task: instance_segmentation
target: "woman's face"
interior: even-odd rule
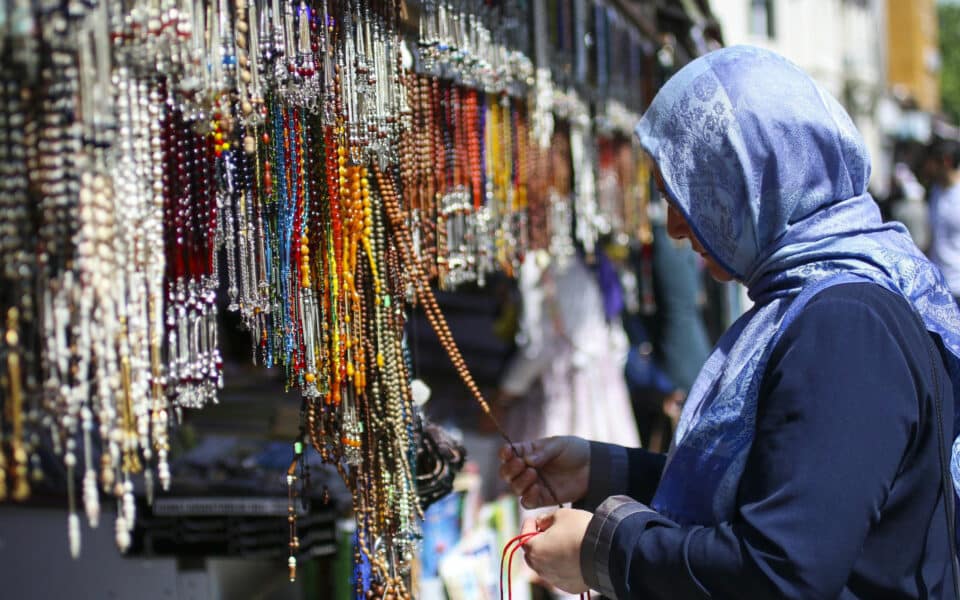
[[[672,238],[678,240],[688,239],[694,251],[701,256],[711,277],[720,282],[728,282],[735,278],[716,262],[705,249],[694,234],[682,213],[678,210],[668,200],[667,219],[666,227],[668,235]],[[661,194],[667,198],[664,182],[659,171],[655,167],[654,172],[656,185]]]

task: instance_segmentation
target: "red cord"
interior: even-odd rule
[[[513,555],[517,549],[523,546],[526,541],[539,534],[539,530],[525,534],[521,534],[508,541],[504,548],[501,556],[499,580],[500,584],[500,600],[504,600],[503,593],[503,579],[504,561],[508,562],[508,577],[507,582],[508,600],[512,600],[512,565]],[[509,559],[507,561],[507,552],[514,546],[510,552]]]
[[[541,532],[532,532],[523,536],[513,548],[511,551],[508,561],[507,573],[508,593],[508,600],[512,600],[512,568],[513,556],[519,548],[520,548],[528,541],[540,533]]]
[[[499,575],[500,591],[500,600],[504,600],[503,589],[503,573],[505,559],[507,564],[507,600],[512,600],[512,569],[513,557],[517,550],[527,543],[527,541],[540,534],[540,530],[516,536],[508,541],[503,550],[501,556]],[[588,589],[587,591],[579,595],[580,600],[591,600],[591,594]],[[509,549],[509,557],[506,555]]]

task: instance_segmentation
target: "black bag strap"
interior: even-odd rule
[[[958,564],[956,531],[955,526],[955,494],[949,470],[944,433],[944,425],[940,376],[937,360],[941,355],[929,333],[925,336],[927,341],[926,345],[931,365],[935,398],[935,407],[938,437],[938,448],[941,470],[941,488],[944,499],[950,557],[953,579],[954,598],[960,600],[960,564]],[[926,334],[926,327],[919,315],[914,314]]]

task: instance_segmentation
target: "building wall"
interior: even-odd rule
[[[726,45],[749,44],[768,48],[783,55],[805,70],[844,105],[862,133],[872,158],[873,165],[872,186],[883,188],[889,172],[884,143],[876,116],[877,101],[886,91],[886,0],[713,0],[709,6],[722,27]],[[753,7],[762,6],[773,9],[768,31]],[[913,0],[888,0],[892,3],[910,4]]]
[[[940,108],[938,30],[936,0],[887,0],[888,21],[889,59],[888,79],[891,85],[901,85],[914,97],[920,109],[930,112],[936,112]]]

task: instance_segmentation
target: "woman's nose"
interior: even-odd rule
[[[666,229],[669,236],[674,239],[679,240],[690,238],[690,230],[683,216],[672,206],[668,204]]]

